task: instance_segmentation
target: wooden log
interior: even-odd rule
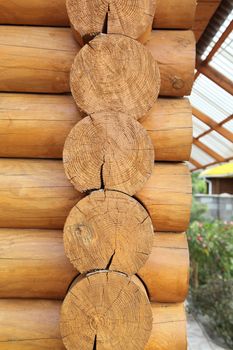
[[[76,270],[69,261],[65,254],[62,239],[62,231],[52,230],[6,229],[0,229],[0,277],[1,283],[0,294],[0,298],[30,298],[53,299],[63,299],[67,292],[70,285],[78,274]],[[151,301],[164,302],[177,302],[184,301],[187,295],[188,283],[187,277],[189,268],[188,251],[186,236],[184,233],[179,234],[171,233],[155,233],[152,252],[144,267],[140,269],[138,275],[146,287]]]
[[[152,325],[152,312],[146,292],[125,275],[119,272],[100,271],[90,273],[77,279],[66,296],[61,309],[60,329],[63,342],[67,350],[93,349],[97,348],[122,350],[126,348],[130,350],[136,349],[140,350],[144,348],[148,341],[151,333]]]
[[[189,223],[192,197],[191,194],[192,193],[191,178],[189,170],[186,164],[182,163],[155,163],[152,175],[147,182],[142,190],[136,194],[137,199],[144,205],[149,212],[154,226],[155,231],[165,231],[184,232],[188,227]]]
[[[78,110],[72,97],[64,95],[17,94],[3,93],[0,96],[0,127],[1,131],[0,146],[0,157],[35,158],[61,158],[65,140],[72,127],[83,118]],[[190,156],[192,140],[192,116],[191,107],[188,99],[159,98],[148,116],[142,123],[150,136],[154,146],[155,160],[170,161],[179,161],[188,160]]]
[[[1,193],[0,204],[0,227],[13,228],[53,228],[51,229],[63,228],[64,223],[67,216],[72,207],[82,198],[81,194],[75,190],[65,176],[63,166],[61,161],[49,160],[39,160],[5,159],[1,158],[0,163],[1,172],[0,175],[0,189]],[[191,202],[192,197],[191,178],[188,168],[184,163],[155,163],[152,175],[145,185],[143,189],[135,195],[143,204],[150,214],[154,227],[156,231],[166,231],[183,232],[188,228],[189,221]]]
[[[189,283],[189,251],[185,232],[176,234],[172,233],[155,233],[152,252],[147,262],[140,270],[138,274],[144,283],[146,287],[151,301],[156,302],[183,302],[187,296]]]
[[[154,18],[153,23],[153,28],[179,29],[189,29],[193,27],[195,16],[196,6],[197,0],[178,0],[180,1],[174,0],[156,0],[156,9]]]
[[[155,0],[138,0],[132,4],[132,1],[126,0],[122,2],[116,1],[86,0],[82,1],[78,0],[67,0],[66,3],[67,10],[71,25],[75,32],[75,35],[80,45],[83,45],[92,39],[98,34],[102,33],[109,34],[122,34],[139,41],[143,43],[147,40],[152,28],[153,17],[155,12]]]
[[[1,26],[0,31],[0,46],[1,52],[0,67],[1,71],[0,84],[0,91],[9,92],[33,92],[62,93],[70,91],[69,80],[70,69],[76,55],[80,48],[74,39],[69,28],[18,27],[12,26]],[[160,95],[175,96],[183,96],[189,94],[192,86],[195,62],[195,40],[192,31],[162,31],[153,32],[146,46],[158,62],[161,73],[161,86]],[[145,97],[139,96],[138,102],[142,101]],[[128,59],[132,59],[132,55],[128,55]],[[130,85],[135,85],[134,80]]]
[[[135,274],[145,263],[149,257],[152,249],[153,239],[154,234],[152,222],[147,212],[139,202],[127,195],[120,192],[112,191],[95,191],[77,203],[67,218],[64,229],[64,244],[66,254],[74,266],[81,273],[92,271],[96,269],[103,269],[119,271],[123,272],[129,275]]]
[[[128,194],[133,195],[142,188],[151,175],[154,164],[154,152],[151,140],[145,129],[141,125],[141,124],[129,116],[118,112],[99,112],[87,117],[80,121],[73,127],[66,140],[63,152],[63,162],[66,176],[78,191],[83,192],[94,189],[117,190]]]
[[[144,117],[154,105],[158,97],[160,86],[160,76],[157,63],[147,49],[142,45],[136,41],[123,35],[113,34],[101,35],[97,36],[87,45],[82,48],[77,55],[71,68],[70,81],[71,91],[77,105],[83,111],[88,114],[92,114],[101,111],[113,111],[127,114],[137,119]]]
[[[192,31],[177,31],[152,31],[150,38],[146,45],[147,48],[158,63],[163,63],[159,65],[161,79],[160,95],[167,96],[185,96],[190,95],[194,79],[195,57],[195,39]]]
[[[0,11],[1,15],[0,20],[0,24],[15,24],[34,25],[57,26],[69,26],[69,21],[65,5],[65,0],[55,0],[51,1],[41,0],[35,0],[31,1],[25,0],[14,0],[14,2],[2,0],[0,0]],[[169,28],[188,29],[192,28],[195,12],[196,0],[156,0],[156,10],[153,25],[154,28]]]
[[[65,350],[61,337],[59,326],[61,301],[20,299],[12,300],[0,299],[0,350],[55,350]],[[186,350],[187,346],[186,335],[186,319],[183,304],[152,304],[153,320],[153,326],[150,338],[145,348],[147,350]]]

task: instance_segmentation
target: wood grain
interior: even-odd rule
[[[101,271],[97,271],[82,277],[75,282],[69,291],[62,304],[61,313],[60,328],[63,341],[67,350],[94,349],[93,348],[119,350],[128,349],[143,350],[149,339],[152,327],[152,314],[151,307],[145,292],[124,274],[117,272]]]
[[[133,195],[142,188],[151,175],[154,164],[154,149],[150,138],[146,131],[141,124],[129,116],[122,113],[112,112],[99,112],[86,117],[74,126],[66,139],[63,151],[63,162],[66,175],[72,184],[78,191],[83,192],[100,189],[109,190],[117,190],[128,194]]]
[[[65,4],[66,0],[52,0],[48,2],[47,0],[14,0],[14,2],[2,0],[0,0],[0,11],[1,15],[0,20],[0,24],[14,24],[35,25],[58,26],[69,26],[69,21]],[[191,28],[194,18],[196,1],[192,0],[156,0],[156,10],[153,24],[154,28],[172,28],[187,29]]]
[[[0,84],[0,91],[9,92],[30,92],[65,93],[70,91],[69,80],[69,75],[72,63],[80,48],[73,37],[70,28],[54,28],[11,26],[1,26],[0,31],[0,46],[1,54],[0,67],[1,71]],[[160,30],[153,31],[149,40],[146,45],[154,58],[158,63],[161,74],[161,84],[160,95],[171,96],[182,96],[190,94],[193,80],[195,61],[195,40],[192,31],[173,31]],[[141,104],[144,97],[139,95],[138,100]],[[138,67],[137,74],[139,74],[142,67]],[[135,85],[134,80],[130,84]],[[129,61],[132,56],[128,55]],[[142,91],[146,87],[141,87]]]
[[[65,255],[62,238],[63,234],[62,231],[55,230],[23,229],[2,229],[0,231],[0,277],[1,281],[0,298],[31,298],[54,299],[64,299],[68,289],[72,282],[78,274],[76,270]],[[151,301],[164,302],[177,302],[184,301],[187,295],[189,262],[188,257],[187,241],[184,233],[178,234],[170,232],[171,233],[155,233],[153,244],[152,252],[144,267],[140,269],[138,274],[146,287]],[[124,250],[128,252],[128,248]]]
[[[81,1],[77,0],[67,0],[66,3],[67,10],[71,25],[80,44],[82,45],[93,39],[93,37],[100,33],[111,34],[121,34],[144,43],[150,34],[152,27],[153,18],[155,11],[155,0],[137,0],[134,2],[127,0],[116,1],[88,0]]]
[[[70,85],[72,94],[79,109],[88,114],[111,111],[124,113],[129,115],[136,119],[144,117],[154,105],[158,97],[160,86],[160,75],[157,63],[147,49],[142,45],[136,41],[123,35],[113,34],[101,34],[94,38],[89,44],[84,46],[78,53],[72,65],[70,77]]]
[[[16,94],[6,93],[0,93],[0,127],[1,131],[0,146],[0,157],[6,157],[29,158],[62,158],[62,153],[65,140],[69,132],[76,123],[81,120],[83,116],[78,110],[72,97],[67,95]],[[155,160],[178,161],[188,160],[190,156],[192,140],[192,113],[190,104],[188,99],[164,98],[159,98],[147,117],[141,122],[151,138],[154,148]]]
[[[61,301],[29,300],[30,299],[22,300],[18,299],[14,300],[0,299],[0,350],[55,350],[65,350],[59,329],[59,324]],[[186,341],[186,319],[183,304],[152,304],[153,322],[152,332],[149,340],[145,348],[147,350],[186,350],[187,346]]]
[[[61,161],[49,160],[39,160],[5,159],[1,158],[0,163],[1,172],[0,175],[0,191],[1,195],[0,204],[0,227],[13,228],[50,228],[52,229],[63,228],[64,223],[67,216],[72,207],[83,197],[80,193],[76,191],[65,176],[63,166]],[[188,168],[184,163],[155,163],[151,178],[148,180],[143,189],[136,194],[136,198],[143,204],[148,211],[152,219],[155,231],[166,231],[183,232],[187,229],[189,222],[192,194],[191,177]]]
[[[120,192],[112,191],[94,191],[76,204],[69,214],[64,227],[64,243],[65,251],[71,262],[77,269],[80,273],[91,271],[98,269],[105,269],[124,272],[129,275],[135,274],[145,263],[151,253],[154,235],[152,222],[147,212],[139,202],[127,195]]]

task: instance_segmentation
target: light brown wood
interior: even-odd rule
[[[62,93],[70,91],[69,80],[70,69],[76,55],[80,49],[72,35],[70,28],[54,28],[11,26],[0,26],[0,46],[1,54],[0,67],[1,71],[0,84],[0,91],[9,92],[33,92]],[[151,38],[146,46],[158,62],[161,73],[161,86],[160,95],[173,96],[181,96],[188,95],[192,86],[195,60],[195,40],[191,31],[175,31],[159,30],[152,32]],[[139,94],[137,104],[141,105],[144,100],[148,102],[148,98]],[[134,65],[136,74],[140,74],[144,71],[141,66],[136,69],[135,62]],[[136,89],[137,76],[134,81],[131,81],[132,89]],[[127,62],[132,59],[133,55],[131,54],[126,57]],[[143,84],[151,80],[144,77]],[[142,50],[143,46],[138,43]],[[103,64],[102,69],[106,68]],[[88,92],[90,87],[88,84]]]
[[[52,230],[4,229],[0,229],[0,277],[1,281],[0,298],[33,298],[60,299],[64,298],[69,287],[72,282],[78,274],[76,270],[69,261],[65,254],[62,239],[62,231]],[[152,252],[144,267],[140,269],[138,274],[145,286],[151,301],[176,302],[184,301],[186,297],[188,285],[188,272],[189,266],[187,244],[185,233],[178,234],[172,233],[155,233]],[[128,252],[128,245],[125,251]]]
[[[156,302],[183,302],[187,297],[189,282],[189,254],[186,233],[155,233],[152,252],[144,267],[141,268],[138,274],[144,283],[146,287],[151,301]]]
[[[145,348],[145,350],[187,350],[187,340],[186,321],[186,317],[184,308],[183,304],[160,304],[154,303],[152,304],[153,320],[153,326],[151,336],[148,343]]]
[[[190,95],[194,79],[195,59],[195,39],[192,31],[182,31],[175,30],[171,31],[152,31],[150,38],[146,45],[146,47],[151,53],[154,58],[159,64],[161,79],[160,95],[165,96],[185,96]]]
[[[14,300],[0,299],[0,350],[60,350],[66,350],[62,342],[59,327],[60,310],[62,302],[58,301],[32,300],[27,299],[23,300],[18,299]],[[186,335],[186,319],[183,304],[152,304],[153,320],[153,326],[150,338],[144,350],[186,350],[187,346]]]
[[[175,29],[188,29],[192,28],[194,21],[195,17],[196,5],[197,0],[156,0],[156,9],[154,18],[153,23],[153,28],[163,28],[167,29],[171,28]]]
[[[81,200],[77,204],[71,211],[67,218],[64,229],[64,241],[65,251],[71,262],[77,269],[80,273],[91,271],[97,269],[103,269],[119,271],[126,273],[129,275],[135,274],[145,263],[151,253],[154,235],[152,222],[146,210],[134,199],[129,196],[119,192],[113,191],[94,191],[88,196]]]
[[[65,350],[64,346],[62,343],[60,334],[59,325],[61,302],[57,301],[41,300],[32,300],[28,299],[24,300],[14,300],[0,299],[0,350]]]
[[[66,176],[78,191],[83,192],[95,189],[118,190],[128,194],[133,195],[142,188],[151,175],[154,164],[154,152],[152,142],[145,129],[135,120],[129,116],[118,112],[99,112],[85,118],[74,126],[68,136],[65,143],[63,153],[63,162]]]
[[[77,109],[74,101],[71,96],[66,96],[31,94],[20,94],[0,93],[0,127],[1,131],[0,146],[0,157],[43,158],[62,158],[62,152],[65,140],[72,127],[83,117]],[[142,125],[146,128],[154,146],[155,160],[178,161],[188,160],[190,156],[192,140],[192,116],[191,107],[188,99],[163,98],[159,98],[146,119],[142,121]]]
[[[62,233],[61,231],[53,230],[8,229],[0,228],[0,277],[1,283],[0,298],[30,298],[63,299],[71,282],[78,274],[77,270],[73,268],[64,252]]]
[[[64,223],[70,210],[83,196],[73,189],[69,181],[65,176],[63,166],[61,161],[37,160],[11,159],[2,159],[0,161],[0,194],[0,227],[21,228],[53,228],[51,229],[63,228]]]
[[[149,339],[152,327],[152,314],[151,307],[145,292],[133,282],[124,274],[116,272],[102,271],[87,274],[87,275],[77,280],[68,293],[62,305],[60,327],[63,342],[68,350],[92,349],[96,348],[103,349],[122,350],[126,348],[130,350],[143,350]]]
[[[80,193],[76,191],[65,176],[62,161],[47,160],[0,159],[0,189],[1,193],[0,206],[0,227],[13,228],[53,228],[51,229],[63,228],[66,217],[71,209],[82,197]],[[145,185],[143,189],[136,194],[137,199],[141,201],[151,216],[155,231],[166,231],[183,232],[188,228],[189,221],[191,202],[192,197],[191,178],[188,168],[184,163],[155,163],[152,175]]]
[[[186,164],[182,163],[159,163],[155,163],[152,175],[145,185],[143,189],[136,194],[136,198],[144,205],[149,212],[154,226],[155,231],[167,231],[182,232],[187,230],[189,224],[192,195],[192,189],[190,172]]]
[[[47,0],[14,0],[14,2],[2,0],[0,0],[0,11],[1,15],[0,20],[0,24],[17,24],[36,25],[59,26],[69,26],[69,21],[65,5],[65,0],[52,0],[48,2]],[[188,29],[192,27],[195,9],[195,0],[156,0],[156,10],[154,22],[154,28],[173,28]],[[220,2],[220,0],[212,0],[211,2],[217,1]],[[210,3],[210,0],[204,0]],[[199,15],[203,15],[200,12]]]
[[[142,42],[142,43],[147,39],[144,35],[148,30],[148,28],[152,28],[153,17],[155,12],[155,0],[137,0],[133,2],[129,0],[114,0],[108,1],[96,0],[92,1],[88,0],[67,0],[66,5],[69,18],[72,26],[76,34],[79,39],[79,43],[82,45],[93,39],[93,37],[100,33],[111,34],[122,34]]]
[[[136,41],[123,35],[111,34],[103,34],[97,36],[87,45],[80,50],[75,59],[71,69],[70,80],[71,92],[79,108],[88,114],[92,114],[96,112],[111,111],[125,113],[137,119],[144,117],[154,105],[157,99],[160,87],[160,76],[158,66],[156,62],[146,48]]]

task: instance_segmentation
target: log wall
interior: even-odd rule
[[[39,160],[5,159],[1,158],[0,163],[1,172],[0,175],[0,188],[1,192],[0,209],[0,227],[11,228],[38,228],[61,229],[70,210],[83,196],[73,188],[64,173],[62,162],[54,160]],[[136,198],[143,204],[150,213],[155,231],[166,231],[183,232],[188,228],[192,196],[191,179],[187,166],[182,163],[155,163],[152,175],[145,185],[143,189],[136,194]]]
[[[72,282],[78,275],[77,271],[69,261],[64,252],[62,232],[58,230],[20,229],[0,229],[0,273],[2,285],[0,292],[0,298],[22,298],[63,299]],[[188,287],[188,279],[189,261],[187,241],[184,233],[180,234],[172,233],[159,233],[155,233],[152,252],[144,267],[139,270],[138,274],[146,287],[151,301],[156,302],[183,302],[186,298]]]
[[[70,91],[69,80],[70,69],[76,55],[80,48],[72,36],[70,29],[66,28],[28,27],[2,26],[0,29],[0,46],[1,52],[0,67],[1,71],[0,84],[0,91],[11,92],[66,93]],[[165,96],[182,96],[190,94],[193,81],[195,62],[195,39],[192,31],[164,31],[162,30],[153,32],[146,46],[158,62],[159,67],[161,71],[161,84],[160,95]]]
[[[13,300],[8,300],[0,299],[0,350],[40,350],[44,349],[49,350],[66,350],[62,342],[59,328],[59,324],[61,301],[41,300],[32,300],[28,299],[22,300],[17,299]],[[169,350],[174,349],[185,350],[187,345],[186,336],[186,319],[183,304],[152,304],[153,320],[153,327],[151,336],[146,346],[145,350]]]
[[[69,132],[76,123],[81,120],[83,116],[78,110],[71,96],[66,96],[31,94],[26,94],[0,93],[0,127],[1,131],[0,146],[0,157],[29,158],[62,158],[62,154],[65,140]],[[170,161],[179,161],[188,160],[191,152],[192,136],[192,113],[190,103],[187,99],[160,98],[142,124],[147,130],[153,142],[155,155],[155,160]]]

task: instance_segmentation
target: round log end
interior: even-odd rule
[[[99,35],[88,44],[83,47],[77,55],[71,69],[70,82],[72,94],[79,108],[89,115],[101,111],[112,111],[125,113],[137,119],[144,117],[154,105],[157,99],[160,88],[160,75],[158,66],[151,54],[145,47],[136,41],[125,36],[124,35]]]
[[[63,152],[63,159],[66,175],[78,191],[83,192],[90,190],[104,189],[117,190],[133,195],[142,188],[145,183],[149,178],[153,170],[154,154],[153,146],[151,140],[146,131],[141,124],[132,118],[121,113],[109,112],[104,113],[100,112],[87,117],[77,123],[68,136],[66,140]]]
[[[69,350],[77,350],[84,349],[91,350],[95,349],[128,350],[143,350],[150,336],[152,328],[152,311],[149,302],[145,293],[124,274],[113,272],[102,271],[89,274],[77,282],[68,293],[62,305],[60,326],[62,338],[65,346]]]
[[[71,211],[67,219],[64,229],[64,244],[66,254],[76,269],[81,273],[91,271],[97,269],[105,269],[119,271],[126,273],[129,275],[135,274],[146,262],[152,250],[153,240],[154,235],[152,222],[147,212],[141,204],[134,199],[127,195],[116,191],[95,191],[80,201]]]
[[[128,0],[67,0],[66,3],[68,15],[72,26],[81,39],[82,43],[86,43],[99,33],[112,34],[122,34],[145,43],[143,35],[150,27],[151,29],[155,10],[155,0],[138,0],[134,1]]]

